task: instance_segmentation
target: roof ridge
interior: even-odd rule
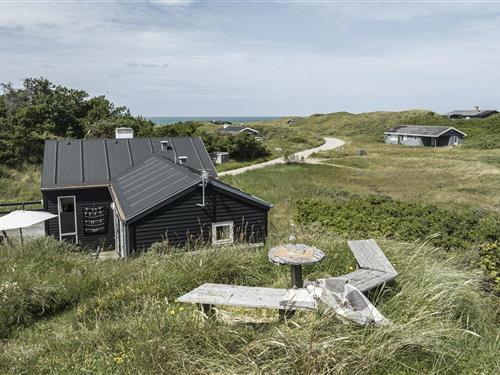
[[[107,137],[103,138],[64,138],[50,139],[46,139],[45,142],[56,142],[79,141],[129,141],[149,139],[153,140],[158,139],[163,139],[170,138],[174,139],[179,138],[201,138],[197,135],[193,135],[191,136],[168,136],[156,137],[158,136],[150,137],[144,137],[122,138],[111,138]]]

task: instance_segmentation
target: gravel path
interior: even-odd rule
[[[298,152],[293,155],[299,158],[304,158],[306,162],[309,162],[308,159],[315,152],[331,150],[342,146],[346,143],[338,138],[325,137],[325,142],[323,145],[310,149]],[[222,172],[217,174],[220,176],[231,175],[236,175],[252,170],[274,165],[286,163],[282,157],[279,158],[275,159],[261,163],[256,164],[236,169]]]

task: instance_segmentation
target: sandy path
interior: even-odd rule
[[[293,155],[301,159],[304,158],[307,163],[309,158],[315,152],[331,150],[342,146],[346,143],[340,139],[329,137],[325,137],[325,142],[323,145],[310,149],[298,152]],[[236,175],[252,170],[274,165],[286,163],[282,157],[279,158],[260,163],[236,169],[222,172],[217,174],[220,176],[231,175]]]

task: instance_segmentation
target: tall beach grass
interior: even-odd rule
[[[48,239],[32,241],[21,248],[5,246],[0,248],[2,259],[1,286],[16,284],[17,292],[0,296],[1,307],[0,324],[4,327],[0,355],[0,373],[214,373],[343,374],[390,373],[495,373],[498,369],[498,308],[493,297],[483,293],[479,285],[480,276],[474,272],[461,270],[449,256],[424,244],[381,241],[381,246],[400,274],[396,283],[369,296],[392,323],[386,328],[360,327],[341,320],[334,315],[303,312],[296,314],[288,324],[279,324],[276,311],[226,308],[219,308],[217,319],[207,321],[195,306],[176,303],[175,298],[204,282],[284,287],[289,284],[289,269],[269,264],[266,257],[268,246],[258,249],[248,247],[205,249],[195,252],[151,252],[127,261],[96,261],[83,253],[74,252],[73,247]],[[309,279],[346,273],[355,263],[344,241],[332,235],[322,235],[312,227],[298,232],[299,240],[322,247],[328,253],[324,263],[316,267],[307,267],[304,274]]]

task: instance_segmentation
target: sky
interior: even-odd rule
[[[0,0],[0,82],[11,82],[18,87],[24,78],[42,76],[57,84],[85,90],[92,95],[105,95],[117,105],[126,105],[134,115],[155,116],[262,116],[305,115],[346,111],[357,113],[380,110],[430,109],[441,113],[456,109],[471,109],[476,105],[486,109],[499,109],[500,102],[500,2],[446,1],[284,1],[232,0],[206,1],[8,1]]]

